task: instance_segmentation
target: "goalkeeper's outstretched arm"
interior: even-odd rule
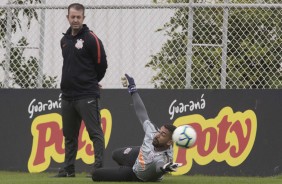
[[[150,120],[149,119],[147,112],[147,111],[143,102],[139,94],[137,93],[139,92],[136,92],[132,94],[133,103],[136,114],[138,118],[142,125],[146,120]]]
[[[121,79],[123,80],[123,86],[126,87],[127,85],[128,89],[128,90],[131,95],[133,100],[133,104],[136,114],[138,118],[142,125],[146,120],[149,120],[148,114],[144,104],[139,94],[138,94],[134,80],[134,79],[126,74],[125,73],[125,78]]]

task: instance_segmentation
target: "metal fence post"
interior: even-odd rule
[[[191,89],[192,87],[191,82],[192,64],[192,60],[193,52],[192,54],[193,40],[193,17],[194,11],[192,6],[193,2],[193,0],[190,0],[189,3],[189,7],[188,24],[188,32],[187,47],[187,51],[186,57],[187,55],[186,72],[186,84],[185,88],[187,89]]]
[[[44,40],[45,34],[45,13],[46,9],[44,7],[42,10],[41,8],[41,13],[40,26],[40,35],[39,52],[39,61],[38,66],[39,66],[38,70],[37,83],[37,88],[42,88],[43,86],[43,68],[44,52],[44,48],[45,38]],[[42,0],[42,4],[44,5],[46,4],[46,0]]]
[[[4,72],[4,78],[3,87],[5,88],[9,88],[10,86],[9,81],[10,83],[10,76],[9,78],[10,68],[10,62],[11,50],[11,46],[12,28],[12,11],[10,7],[8,7],[7,10],[7,21],[5,37],[6,37],[5,43],[6,51],[4,65],[3,64]],[[11,4],[11,0],[9,0],[8,3],[9,6]]]
[[[222,56],[221,73],[221,89],[225,89],[226,87],[226,82],[227,74],[226,70],[227,66],[227,53],[228,35],[228,21],[229,11],[229,7],[224,7],[223,10],[223,20],[222,37]],[[224,3],[227,4],[229,3],[229,0],[225,0]]]

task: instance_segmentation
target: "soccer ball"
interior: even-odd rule
[[[174,131],[172,137],[173,141],[175,142],[177,146],[184,148],[188,148],[192,147],[195,143],[197,138],[197,134],[195,130],[192,126],[188,125],[184,125],[177,127]]]

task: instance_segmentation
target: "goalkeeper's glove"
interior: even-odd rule
[[[159,169],[163,170],[161,171],[165,173],[170,172],[175,172],[176,171],[178,167],[182,166],[182,164],[180,163],[174,163],[171,162],[167,163]]]
[[[131,95],[132,94],[137,91],[137,89],[133,78],[126,74],[125,73],[125,77],[122,78],[122,83],[124,87],[128,87],[128,91]]]

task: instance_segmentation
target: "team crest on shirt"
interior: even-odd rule
[[[82,49],[83,47],[84,40],[82,39],[77,39],[77,41],[75,45],[76,48],[78,49]]]

